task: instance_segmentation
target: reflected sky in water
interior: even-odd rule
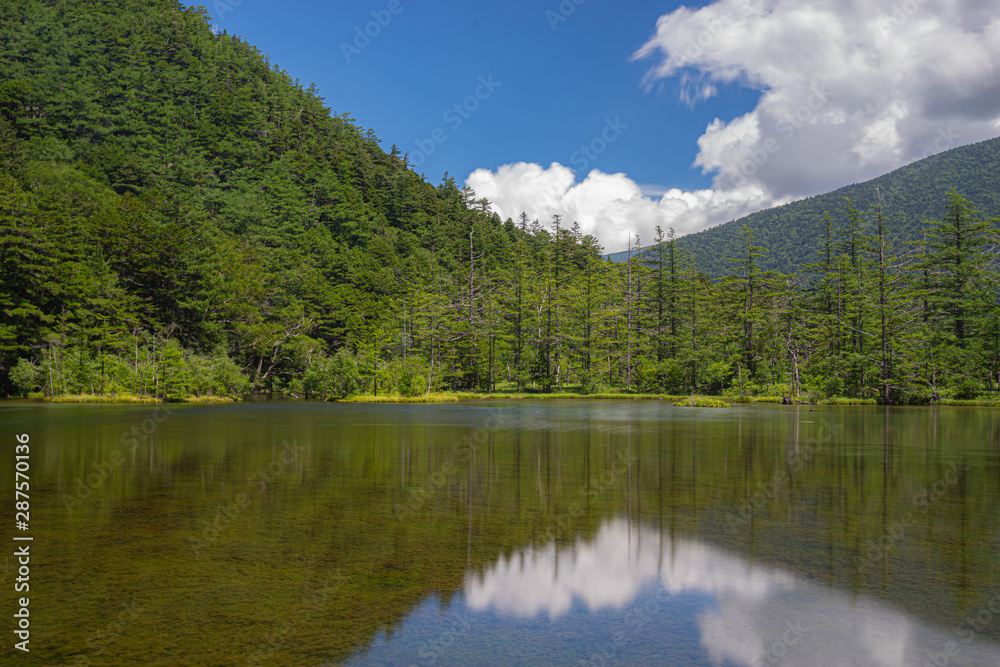
[[[48,652],[31,653],[24,664],[72,664],[89,655],[93,664],[234,664],[561,665],[1000,665],[1000,551],[1000,412],[989,409],[821,407],[815,412],[767,404],[695,411],[657,402],[540,402],[398,406],[303,403],[176,407],[148,438],[129,445],[129,434],[152,414],[149,406],[0,405],[0,417],[9,433],[32,433],[32,526],[39,549],[31,564],[46,574],[32,580],[32,626]],[[96,656],[93,644],[132,602],[145,611]],[[13,480],[14,457],[0,458],[0,473]],[[298,444],[288,461],[284,442]]]
[[[604,522],[594,538],[559,547],[553,542],[512,552],[481,571],[468,571],[462,592],[445,604],[436,595],[423,600],[391,637],[381,634],[366,653],[354,657],[348,664],[649,664],[735,666],[786,665],[792,667],[847,666],[1000,665],[1000,645],[978,639],[974,624],[947,628],[937,627],[880,601],[848,594],[773,567],[752,565],[742,557],[693,539],[671,539],[656,527],[632,523],[623,518]],[[1000,613],[1000,594],[991,604]],[[985,604],[981,618],[992,613]]]

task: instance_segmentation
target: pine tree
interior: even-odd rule
[[[734,318],[740,325],[738,366],[746,368],[750,377],[756,379],[762,351],[759,338],[764,321],[764,311],[763,307],[770,295],[770,280],[774,273],[761,270],[759,260],[766,252],[763,247],[755,245],[753,241],[753,234],[749,227],[744,226],[743,245],[741,256],[729,259],[733,266],[733,275],[726,280],[726,289],[735,300],[732,305]]]
[[[983,219],[968,201],[954,191],[948,194],[947,212],[941,221],[927,221],[926,240],[920,243],[925,250],[917,269],[924,271],[927,314],[930,326],[939,321],[944,327],[933,335],[934,354],[941,364],[946,383],[954,387],[961,397],[972,397],[984,387],[983,376],[978,370],[989,355],[984,345],[983,332],[989,329],[996,306],[996,292],[995,253],[986,252],[993,242],[994,234],[992,223]]]

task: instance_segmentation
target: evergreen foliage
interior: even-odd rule
[[[314,86],[304,87],[247,43],[226,33],[212,34],[206,11],[167,0],[15,0],[0,11],[0,394],[131,394],[139,397],[226,396],[272,391],[319,398],[454,391],[711,393],[745,397],[762,394],[825,398],[837,395],[899,403],[1000,393],[1000,306],[997,301],[996,224],[956,192],[942,194],[955,173],[947,156],[910,175],[912,187],[900,182],[855,201],[829,198],[748,221],[740,235],[713,247],[657,229],[657,250],[617,264],[604,260],[598,242],[567,219],[502,221],[484,201],[446,175],[436,187],[414,172],[396,146],[384,152],[376,136],[346,115],[332,115]],[[978,190],[965,179],[952,184],[976,195],[975,204],[993,212],[997,190],[985,170]],[[978,146],[984,168],[996,162],[996,143]],[[928,180],[936,185],[915,198],[900,198]]]
[[[727,274],[727,258],[734,257],[740,248],[743,226],[749,227],[758,243],[771,251],[763,260],[762,268],[788,273],[797,271],[802,264],[812,261],[813,254],[821,250],[825,230],[820,222],[826,214],[841,210],[845,199],[851,199],[861,211],[882,200],[887,231],[904,242],[920,240],[923,233],[921,220],[938,219],[945,215],[948,203],[948,193],[953,190],[979,207],[988,219],[1000,215],[1000,138],[952,149],[905,166],[873,180],[844,187],[831,192],[762,211],[679,239],[679,245],[694,255],[701,270],[718,279]],[[621,252],[610,256],[620,262]],[[647,248],[647,255],[655,254],[655,248]]]

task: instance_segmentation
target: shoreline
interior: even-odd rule
[[[223,404],[240,402],[240,398],[211,396],[195,397],[173,397],[165,399],[121,394],[113,396],[109,395],[102,396],[98,395],[84,394],[80,395],[68,395],[49,397],[30,396],[25,398],[19,398],[9,397],[3,400],[39,403],[80,404],[146,404],[157,405],[174,403],[179,404]]]
[[[757,396],[753,397],[700,395],[597,393],[593,394],[563,393],[489,393],[457,392],[453,393],[433,393],[414,397],[361,395],[332,400],[328,402],[349,403],[386,403],[411,404],[449,403],[469,401],[516,400],[599,400],[668,401],[672,403],[692,399],[701,399],[709,401],[719,401],[732,404],[782,404],[782,396]],[[961,407],[1000,407],[1000,399],[945,399],[932,403],[895,405],[891,407],[931,407],[938,406]],[[875,399],[834,397],[813,403],[801,401],[796,405],[821,406],[881,406]]]
[[[360,395],[324,401],[335,403],[404,404],[439,404],[465,402],[507,400],[520,401],[563,400],[612,400],[684,402],[690,399],[738,404],[782,404],[782,396],[757,396],[753,397],[696,395],[606,393],[583,394],[570,392],[556,393],[515,393],[440,392],[414,396],[389,395],[385,396]],[[209,396],[195,397],[173,397],[166,399],[128,395],[107,396],[91,395],[68,395],[44,398],[35,396],[24,398],[8,398],[3,400],[42,403],[78,404],[229,404],[241,402],[256,402],[245,398]],[[1000,399],[944,399],[931,403],[904,405],[916,407],[946,406],[951,407],[1000,407]],[[881,405],[874,399],[834,397],[813,403],[799,401],[796,405],[823,406],[874,406]],[[301,397],[282,397],[283,400],[299,401]],[[323,399],[308,399],[319,402]]]

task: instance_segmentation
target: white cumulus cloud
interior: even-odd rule
[[[632,57],[654,61],[644,83],[649,87],[663,78],[679,81],[682,99],[692,106],[717,94],[720,85],[736,83],[762,92],[756,108],[741,117],[713,120],[692,149],[694,166],[713,176],[712,189],[689,192],[674,189],[651,196],[625,174],[577,174],[565,166],[519,163],[471,173],[466,184],[491,200],[500,216],[515,218],[523,211],[546,223],[555,212],[575,221],[611,249],[623,248],[629,232],[651,242],[656,224],[684,235],[756,210],[876,177],[900,166],[947,149],[997,136],[1000,125],[1000,19],[991,0],[721,0],[697,9],[682,7],[658,19],[653,36]]]
[[[561,215],[566,223],[578,222],[583,233],[593,235],[611,250],[625,249],[630,234],[639,237],[643,244],[652,243],[659,224],[665,232],[672,226],[679,235],[698,231],[715,222],[732,219],[771,204],[774,200],[756,184],[748,183],[723,191],[710,189],[694,191],[671,189],[658,196],[649,196],[640,185],[622,173],[608,174],[594,169],[580,182],[576,182],[574,171],[558,163],[552,163],[547,169],[536,164],[522,162],[503,166],[494,171],[479,168],[465,181],[478,195],[491,200],[493,209],[503,217],[516,219],[523,211],[533,220],[548,223],[555,214]]]

